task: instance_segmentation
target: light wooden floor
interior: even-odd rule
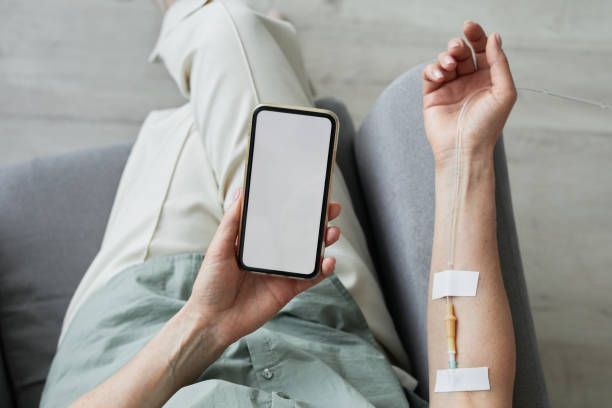
[[[612,112],[551,98],[523,93],[505,131],[515,208],[526,274],[550,393],[554,407],[603,406],[610,403],[612,375],[612,137]],[[359,0],[298,0],[274,1],[256,0],[254,6],[263,10],[276,3],[293,20],[301,36],[306,62],[318,92],[345,100],[358,124],[385,85],[407,68],[434,57],[468,17],[501,32],[519,87],[538,87],[612,103],[612,2],[608,0],[575,1],[567,0],[519,1],[479,0],[470,2],[389,0],[382,2]],[[149,1],[92,0],[40,2],[0,1],[0,164],[82,148],[132,140],[148,110],[177,105],[183,101],[160,65],[146,64],[146,57],[154,42],[161,16]]]

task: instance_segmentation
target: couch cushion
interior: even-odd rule
[[[0,329],[2,346],[9,378],[17,404],[21,407],[37,407],[51,360],[54,354],[62,320],[70,298],[84,272],[95,255],[100,244],[119,178],[129,152],[129,146],[115,147],[32,161],[2,169],[0,174]]]

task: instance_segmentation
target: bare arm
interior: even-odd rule
[[[457,297],[453,300],[457,319],[457,357],[460,367],[489,367],[491,391],[430,394],[432,406],[475,406],[492,407],[511,406],[515,366],[515,348],[512,321],[500,271],[495,224],[495,187],[492,154],[485,157],[466,158],[462,180],[463,193],[459,203],[460,207],[457,228],[458,232],[455,261],[455,269],[480,271],[477,297]],[[447,269],[450,208],[454,193],[454,167],[442,163],[436,170],[436,202],[434,239],[430,280],[434,273]],[[437,369],[447,368],[447,346],[444,319],[447,313],[445,299],[429,300],[428,309],[428,347],[431,385],[435,384],[435,373]]]
[[[516,95],[506,58],[501,48],[501,40],[496,34],[487,38],[480,26],[474,23],[464,25],[464,34],[475,50],[478,67],[474,66],[469,50],[463,40],[451,40],[448,50],[440,54],[438,62],[427,67],[424,72],[424,111],[427,134],[435,156],[436,170],[435,192],[436,196],[434,237],[430,278],[430,295],[433,273],[448,269],[452,204],[455,197],[455,169],[457,124],[461,106],[472,94],[463,124],[462,171],[460,179],[461,193],[458,198],[455,253],[453,261],[454,269],[479,271],[480,275],[476,297],[457,297],[453,299],[457,321],[457,360],[460,367],[488,367],[491,391],[434,393],[436,370],[448,368],[445,322],[448,307],[444,299],[428,301],[428,347],[430,382],[430,402],[432,407],[511,407],[515,368],[515,345],[511,314],[501,275],[496,235],[495,181],[493,163],[493,149],[514,102]]]
[[[162,406],[176,391],[192,382],[222,353],[226,346],[216,335],[214,327],[207,322],[201,320],[196,316],[183,309],[164,325],[162,329],[132,360],[107,380],[74,402],[72,407],[100,407],[104,406],[123,407],[155,407]]]
[[[267,275],[248,273],[238,267],[235,254],[235,245],[239,227],[241,203],[241,197],[224,216],[210,245],[193,287],[192,294],[184,306],[139,353],[115,374],[73,403],[72,407],[160,407],[181,388],[192,383],[229,345],[245,335],[255,330],[271,318],[296,295],[313,286],[332,274],[336,261],[332,258],[323,258],[321,273],[313,280],[297,280]],[[339,240],[340,230],[336,227],[329,227],[326,232],[325,243],[327,247]],[[327,219],[332,220],[340,214],[340,204],[330,202]]]

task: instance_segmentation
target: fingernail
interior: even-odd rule
[[[470,20],[469,20],[465,20],[463,24],[465,25],[469,24],[474,22]]]
[[[438,70],[433,70],[432,74],[435,79],[442,79],[443,77],[442,73]]]
[[[501,37],[499,33],[495,33],[494,36],[498,46],[501,48],[502,46],[502,41]]]
[[[455,61],[454,60],[451,56],[446,56],[443,58],[444,64],[448,66],[449,65],[453,65]]]

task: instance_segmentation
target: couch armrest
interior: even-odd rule
[[[118,181],[130,149],[128,145],[92,150],[36,160],[0,169],[0,277],[0,342],[15,403],[21,407],[37,407],[51,360],[54,355],[62,321],[68,303],[81,277],[98,250],[113,200]]]

